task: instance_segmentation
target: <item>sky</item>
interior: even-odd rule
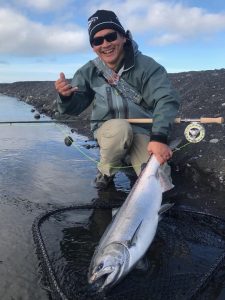
[[[76,70],[88,61],[96,57],[89,43],[87,28],[87,19],[99,9],[113,10],[117,15],[125,30],[130,30],[142,53],[152,57],[159,63],[164,66],[169,73],[205,70],[211,70],[225,68],[225,0],[106,0],[88,0],[84,1],[78,0],[9,0],[5,1],[0,0],[0,83],[22,81],[57,80],[60,72],[64,72],[67,78],[72,78]]]

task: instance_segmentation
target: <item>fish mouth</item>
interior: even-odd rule
[[[108,289],[104,286],[105,282],[107,279],[108,274],[106,274],[101,277],[95,280],[96,281],[90,281],[89,279],[89,285],[90,283],[89,289],[91,292],[95,294],[96,293],[100,293]]]
[[[120,268],[118,267],[114,267],[110,266],[105,268],[100,271],[93,273],[91,277],[90,277],[88,281],[91,286],[92,291],[101,292],[108,290],[109,288],[117,282],[119,272]]]
[[[93,273],[91,277],[90,277],[88,281],[89,281],[90,284],[92,284],[98,280],[104,278],[106,279],[114,270],[114,268],[110,266],[110,267],[103,268],[102,270],[98,271]]]

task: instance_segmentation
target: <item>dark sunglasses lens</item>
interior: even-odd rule
[[[107,42],[112,42],[116,40],[117,38],[117,32],[113,32],[108,34],[103,38],[105,38]]]
[[[97,38],[93,38],[92,43],[93,46],[97,46],[101,45],[104,41],[104,37],[95,37]]]
[[[98,46],[102,44],[103,44],[104,40],[104,39],[108,42],[112,42],[116,40],[117,38],[117,32],[114,32],[110,33],[104,36],[93,38],[92,43],[93,46]]]

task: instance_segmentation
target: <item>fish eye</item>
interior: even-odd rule
[[[104,264],[102,263],[101,262],[98,266],[96,271],[100,271],[103,267]]]

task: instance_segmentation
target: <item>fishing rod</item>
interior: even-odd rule
[[[69,123],[73,123],[77,120],[69,120],[63,119],[61,120],[49,120],[33,121],[28,121],[24,120],[20,121],[0,121],[0,125],[6,124],[10,125],[17,124],[38,124],[55,123],[65,123],[63,122]]]
[[[189,118],[176,118],[173,123],[191,123],[195,122],[197,123],[206,124],[215,123],[220,124],[224,123],[224,118],[222,117],[203,117],[195,119]],[[58,120],[54,119],[52,120],[48,120],[28,121],[24,120],[18,121],[0,121],[0,125],[7,124],[11,125],[12,124],[37,124],[58,123],[73,123],[79,120],[77,119],[64,119]],[[151,118],[130,118],[128,119],[124,119],[126,120],[130,123],[141,124],[149,124],[153,123],[153,119]],[[90,122],[104,122],[108,120],[106,120],[87,120]]]
[[[224,118],[222,117],[202,117],[197,119],[189,118],[176,118],[173,123],[189,123],[191,124],[187,125],[184,131],[184,135],[187,141],[191,143],[197,143],[203,140],[205,136],[205,129],[203,125],[201,124],[223,124],[224,122]],[[134,119],[126,119],[129,123],[138,124],[149,124],[153,123],[153,119],[151,118],[147,118],[143,119],[132,118]],[[65,144],[68,146],[72,145],[73,140],[69,135],[65,140]],[[96,121],[105,122],[102,120],[91,120],[91,122],[98,122]]]
[[[176,118],[173,123],[189,123],[191,124],[187,125],[184,131],[185,138],[191,143],[197,143],[203,140],[205,136],[205,129],[203,125],[201,124],[223,124],[224,122],[224,118],[222,117],[203,117],[195,119],[189,118]],[[70,124],[74,123],[79,120],[77,119],[73,119],[67,120],[69,119],[53,120],[49,120],[27,121],[0,121],[0,125],[6,124],[10,125],[17,124],[37,124],[58,123],[68,123],[66,124],[72,123]],[[129,123],[134,124],[149,124],[153,123],[153,119],[151,118],[129,118],[131,119],[126,119]],[[65,138],[65,144],[68,146],[72,145],[73,139],[69,136]],[[104,122],[108,120],[106,120],[89,120],[89,122]]]
[[[224,122],[224,118],[222,117],[202,117],[197,119],[189,118],[176,118],[173,122],[178,124],[183,123],[190,123],[186,127],[184,131],[184,135],[187,141],[191,143],[197,143],[203,140],[206,134],[204,126],[201,124],[223,124]],[[129,124],[130,123],[138,124],[144,124],[153,123],[153,119],[128,119]]]

